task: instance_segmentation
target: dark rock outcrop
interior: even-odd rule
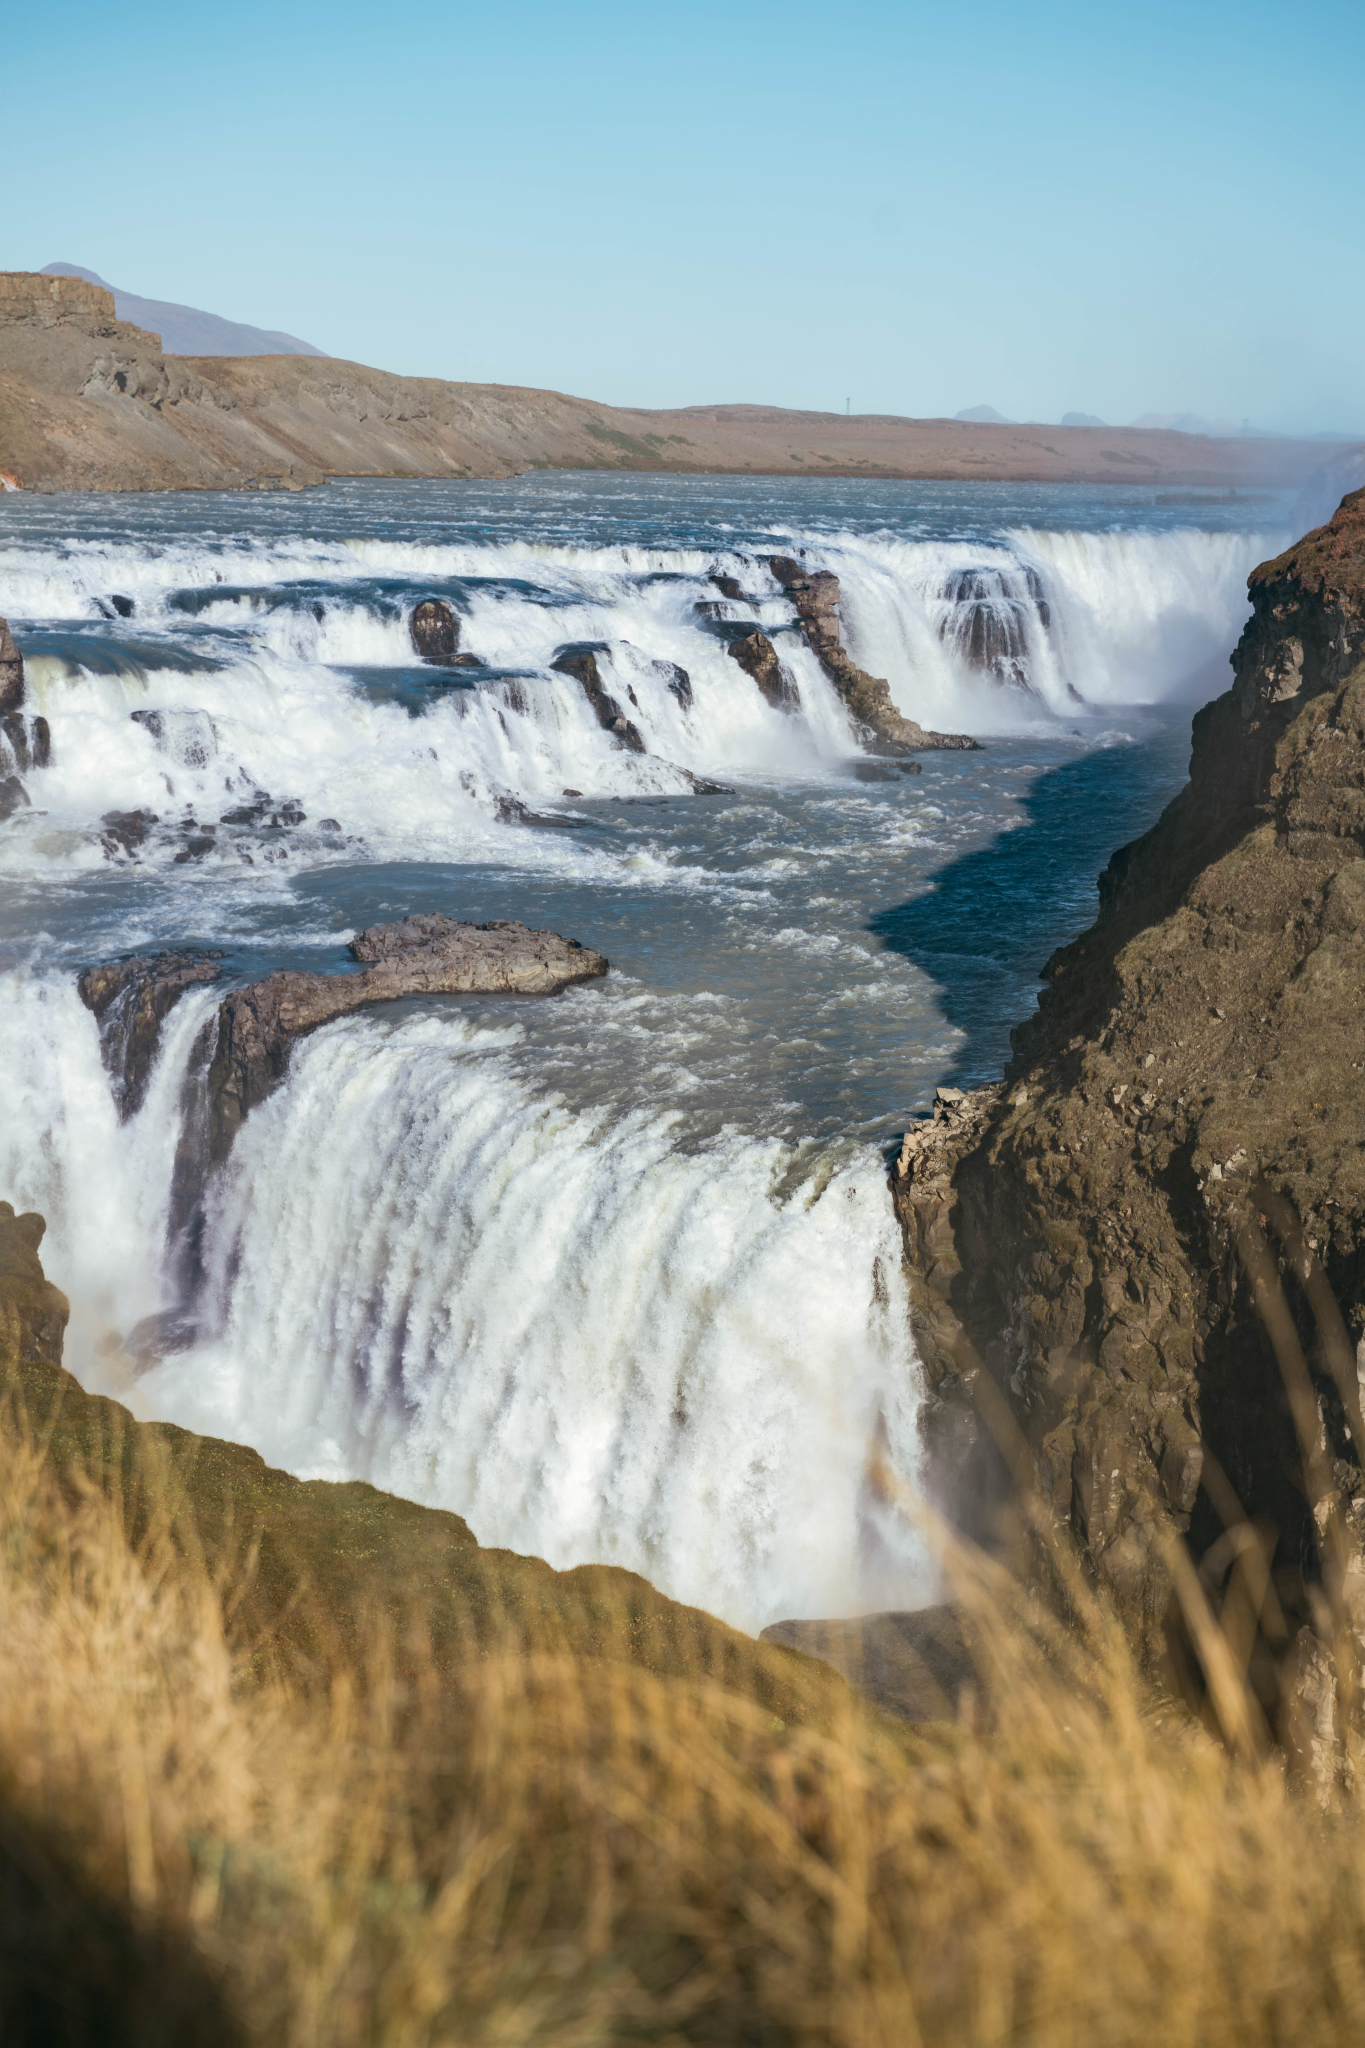
[[[691,709],[694,693],[689,672],[678,664],[656,659],[652,666],[665,682],[665,686],[684,710]]]
[[[30,807],[31,801],[21,780],[16,776],[0,777],[0,823],[7,822],[17,811]]]
[[[907,753],[938,749],[975,749],[978,743],[968,736],[935,733],[906,718],[894,705],[888,683],[859,669],[843,646],[837,611],[840,595],[839,579],[828,571],[809,572],[798,560],[776,555],[768,560],[769,569],[794,603],[803,633],[824,671],[861,729],[862,743],[873,751]]]
[[[17,1215],[11,1203],[0,1200],[0,1374],[27,1364],[60,1363],[70,1307],[65,1295],[45,1278],[38,1250],[46,1229],[44,1218],[33,1212]]]
[[[635,724],[627,718],[617,700],[606,691],[601,679],[596,657],[606,649],[602,644],[572,643],[557,650],[551,669],[571,677],[579,683],[601,726],[612,734],[626,750],[642,754],[647,751],[643,738]]]
[[[21,775],[32,769],[47,768],[51,763],[51,736],[48,720],[40,715],[29,716],[19,712],[10,712],[0,717],[0,729],[16,767]]]
[[[336,1017],[370,1004],[418,994],[548,994],[607,973],[607,959],[576,942],[508,920],[472,925],[440,915],[422,915],[362,931],[348,949],[363,966],[359,973],[329,975],[281,971],[230,994],[220,1008],[216,1048],[209,1072],[209,1159],[223,1160],[248,1112],[270,1094],[283,1076],[293,1041]]]
[[[157,1053],[160,1028],[169,1012],[189,988],[215,981],[221,976],[220,953],[164,952],[148,956],[132,956],[85,970],[77,980],[79,996],[95,1016],[100,1029],[102,1051],[121,1116],[126,1119],[141,1107]]]
[[[1354,1348],[1365,1329],[1365,491],[1345,500],[1332,522],[1251,576],[1252,616],[1233,659],[1235,686],[1196,716],[1190,782],[1147,836],[1115,854],[1102,881],[1098,922],[1049,961],[1038,1015],[1018,1030],[1005,1086],[941,1101],[933,1123],[908,1134],[892,1184],[912,1263],[915,1324],[931,1387],[930,1428],[943,1438],[936,1464],[966,1520],[989,1489],[995,1454],[976,1428],[973,1377],[985,1371],[1021,1423],[1045,1501],[1081,1542],[1095,1572],[1138,1626],[1155,1624],[1165,1603],[1164,1536],[1195,1521],[1195,1540],[1217,1533],[1208,1487],[1229,1483],[1247,1512],[1275,1525],[1284,1569],[1311,1568],[1317,1539],[1282,1377],[1246,1280],[1244,1250],[1284,1195],[1302,1222],[1302,1240],[1276,1222],[1288,1295],[1321,1409],[1323,1444],[1345,1512],[1365,1519]],[[1310,1305],[1337,1300],[1347,1325],[1328,1341]]]
[[[454,665],[459,649],[460,625],[458,616],[449,602],[443,599],[429,599],[418,604],[413,611],[409,624],[410,638],[415,652],[424,660],[440,665]]]
[[[138,809],[130,812],[109,812],[102,817],[101,843],[107,858],[114,859],[120,854],[136,860],[138,850],[145,842],[151,827],[160,822],[158,815]]]
[[[22,707],[25,696],[25,683],[23,659],[15,643],[7,620],[0,618],[0,714],[14,713]]]
[[[800,709],[799,690],[793,678],[781,663],[771,641],[759,628],[742,637],[729,640],[726,652],[754,682],[769,705],[782,712],[793,713]]]

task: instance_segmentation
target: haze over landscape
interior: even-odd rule
[[[1056,1],[1025,13],[991,0],[963,22],[943,9],[860,4],[831,19],[808,1],[652,14],[608,3],[563,12],[526,0],[492,11],[408,1],[389,12],[374,63],[358,61],[367,19],[352,1],[276,9],[246,0],[226,41],[211,16],[150,0],[136,46],[85,0],[61,0],[12,26],[8,268],[73,260],[134,290],[308,338],[330,354],[404,373],[537,386],[635,407],[747,401],[814,410],[948,417],[983,398],[1012,420],[1195,414],[1293,434],[1365,431],[1363,267],[1351,255],[1362,13],[1338,0],[1311,0],[1289,37],[1269,0],[1095,11]],[[1292,251],[1293,276],[1331,281],[1332,319],[1309,321],[1278,276]],[[106,135],[118,109],[120,201],[106,200]],[[61,77],[62,149],[47,148],[48,92]]]

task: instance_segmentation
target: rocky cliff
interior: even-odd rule
[[[1325,526],[1252,575],[1253,616],[1233,657],[1234,686],[1195,718],[1190,781],[1150,833],[1110,861],[1096,925],[1048,962],[1038,1015],[1018,1031],[1004,1085],[965,1096],[943,1090],[932,1122],[908,1133],[892,1182],[911,1257],[919,1339],[933,1389],[927,1425],[941,1483],[969,1522],[999,1481],[999,1460],[979,1422],[987,1375],[1021,1423],[1042,1495],[1132,1618],[1154,1622],[1165,1598],[1162,1540],[1172,1527],[1212,1540],[1234,1500],[1275,1527],[1281,1571],[1313,1574],[1317,1532],[1282,1371],[1248,1281],[1247,1238],[1273,1247],[1317,1407],[1320,1459],[1348,1525],[1365,1521],[1355,1347],[1365,1321],[1365,492],[1355,493]]]
[[[744,405],[649,411],[614,408],[550,391],[399,376],[338,359],[301,356],[199,357],[165,353],[158,336],[116,319],[113,295],[79,278],[0,272],[0,479],[41,490],[203,488],[310,484],[332,474],[416,477],[505,476],[540,468],[1161,483],[1235,488],[1302,483],[1324,460],[1316,443],[1216,440],[1179,433],[1125,429],[971,425],[953,421],[811,413]]]

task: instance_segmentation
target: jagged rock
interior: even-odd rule
[[[924,729],[895,708],[887,681],[872,677],[857,667],[843,647],[837,612],[840,595],[839,580],[829,571],[810,572],[794,558],[776,556],[768,558],[769,569],[794,603],[805,638],[834,687],[864,732],[859,737],[870,750],[906,753],[939,749],[975,749],[979,743],[967,736],[942,734]]]
[[[449,602],[443,599],[430,599],[418,604],[412,614],[409,625],[410,638],[415,652],[423,659],[439,665],[453,665],[459,648],[460,625],[458,616]]]
[[[25,683],[23,659],[15,643],[7,620],[0,618],[0,714],[20,710],[25,697]]]
[[[1209,1452],[1245,1509],[1279,1531],[1280,1596],[1305,1618],[1310,1596],[1291,1587],[1318,1542],[1277,1362],[1251,1297],[1237,1243],[1286,1195],[1303,1226],[1299,1250],[1280,1237],[1287,1301],[1313,1376],[1341,1500],[1365,1517],[1354,1346],[1365,1322],[1365,567],[1365,491],[1345,500],[1333,522],[1251,576],[1252,615],[1233,658],[1234,687],[1196,715],[1190,781],[1152,830],[1109,862],[1096,924],[1049,961],[1038,1014],[1018,1031],[1004,1087],[975,1093],[909,1134],[892,1184],[912,1266],[912,1312],[936,1404],[985,1371],[1015,1411],[1052,1516],[1075,1531],[1095,1573],[1139,1631],[1157,1626],[1167,1598],[1162,1546],[1174,1528],[1205,1549],[1221,1525],[1201,1484]],[[934,1462],[966,1525],[987,1534],[993,1452],[979,1431],[974,1446]],[[1310,1309],[1312,1288],[1335,1298],[1352,1334],[1327,1341]]]
[[[137,850],[145,841],[150,827],[160,822],[158,815],[138,809],[130,812],[111,812],[103,816],[101,822],[105,829],[101,835],[101,843],[108,858],[114,858],[120,853],[130,858],[136,859]]]
[[[576,941],[507,920],[475,925],[440,915],[419,915],[361,932],[348,948],[363,970],[352,974],[276,973],[230,995],[220,1008],[216,1048],[209,1074],[210,1119],[209,1154],[212,1161],[224,1159],[246,1114],[272,1091],[284,1074],[292,1042],[326,1022],[369,1004],[417,994],[548,994],[607,972],[607,959]]]
[[[726,652],[755,683],[767,702],[775,709],[793,714],[801,707],[798,687],[780,661],[771,641],[761,630],[756,629],[744,637],[730,640]]]
[[[102,1052],[120,1114],[125,1120],[141,1107],[156,1056],[161,1024],[187,989],[219,979],[221,953],[165,952],[147,956],[131,956],[84,970],[77,981],[78,993],[99,1024]]]
[[[31,801],[21,780],[16,775],[0,779],[0,823],[6,822],[19,810],[30,807]]]
[[[596,656],[605,651],[604,646],[584,643],[571,643],[559,649],[551,663],[551,669],[571,677],[579,683],[601,726],[612,733],[626,749],[641,754],[647,752],[644,740],[637,727],[626,717],[619,704],[603,687]]]
[[[70,1308],[65,1295],[45,1278],[38,1252],[46,1227],[43,1217],[33,1212],[17,1215],[11,1203],[0,1200],[0,1373],[10,1375],[20,1366],[43,1363],[60,1364]]]
[[[4,735],[20,775],[31,769],[42,769],[51,765],[51,739],[49,723],[45,717],[13,712],[0,717],[0,730]]]

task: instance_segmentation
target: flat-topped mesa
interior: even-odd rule
[[[209,1157],[213,1163],[225,1158],[248,1112],[267,1097],[283,1077],[293,1041],[335,1018],[370,1004],[413,995],[471,993],[541,995],[556,993],[573,983],[606,975],[606,957],[574,941],[509,920],[473,924],[438,915],[418,915],[362,931],[348,949],[362,965],[360,972],[331,975],[282,971],[229,995],[220,1009],[217,1044],[209,1075]]]
[[[830,681],[861,727],[860,742],[868,751],[901,754],[940,749],[975,750],[979,743],[969,736],[928,731],[899,711],[892,700],[888,683],[859,669],[843,646],[838,615],[840,588],[838,578],[830,571],[810,572],[792,557],[768,557],[769,569],[794,603],[805,638]]]
[[[0,272],[0,322],[18,322],[41,327],[76,325],[85,333],[135,340],[161,350],[161,336],[118,319],[113,292],[79,278],[24,272]]]

